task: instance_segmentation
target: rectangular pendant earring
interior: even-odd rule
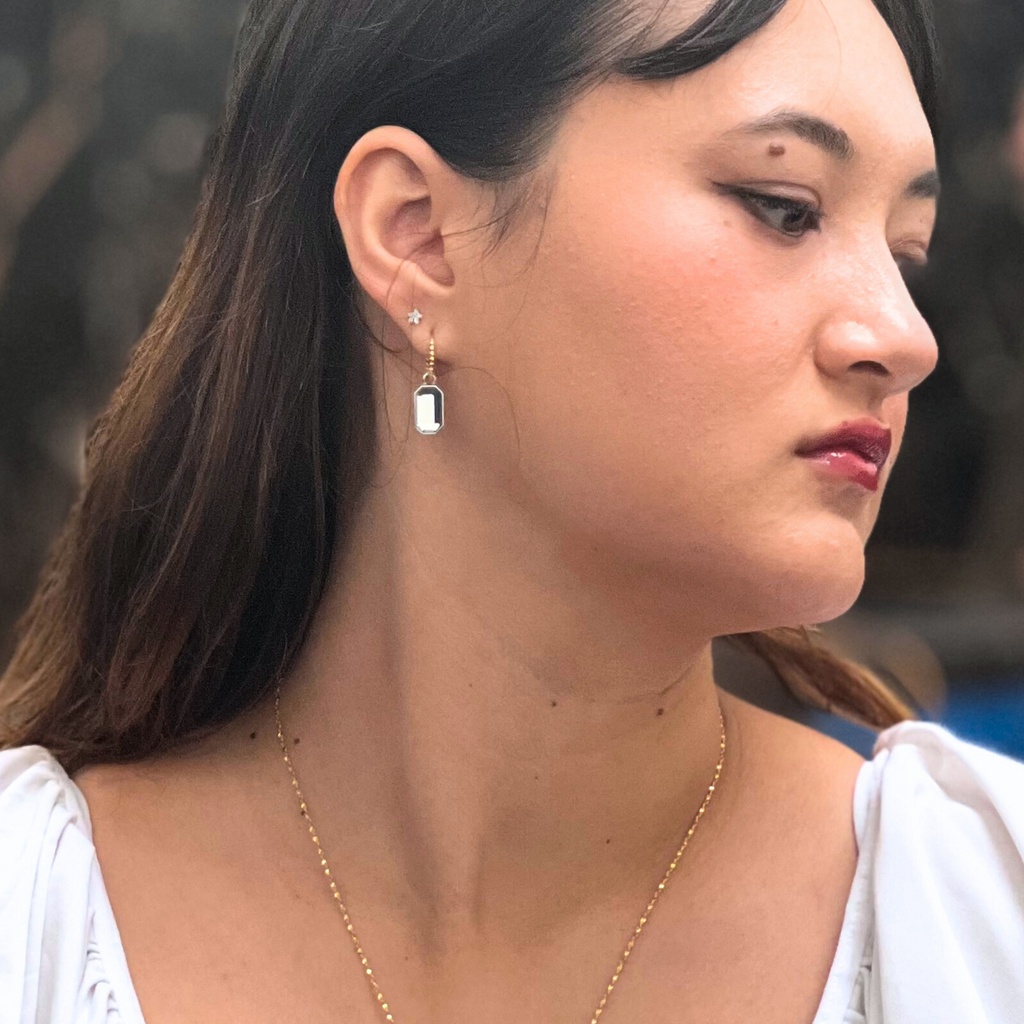
[[[444,399],[443,391],[436,385],[436,377],[434,373],[435,357],[435,341],[431,335],[427,369],[423,376],[423,384],[415,390],[413,397],[414,411],[414,422],[417,430],[423,434],[436,434],[443,427]]]

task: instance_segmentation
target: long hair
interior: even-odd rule
[[[108,405],[90,426],[82,488],[50,550],[30,604],[15,625],[15,652],[0,681],[0,746],[42,743],[72,772],[90,763],[137,760],[214,730],[261,700],[301,645],[375,465],[376,416],[371,365],[372,333],[355,306],[356,283],[331,204],[335,178],[351,146],[374,125],[399,124],[421,135],[457,172],[493,186],[496,215],[488,225],[494,246],[510,231],[568,103],[610,75],[648,81],[685,75],[714,61],[775,17],[785,0],[717,0],[687,30],[653,49],[644,47],[660,15],[647,0],[501,0],[480,4],[433,0],[253,0],[238,35],[225,111],[215,136],[194,223],[173,278]],[[874,673],[815,644],[812,626],[733,635],[727,639],[761,656],[798,698],[874,727],[887,726],[914,714]],[[937,136],[937,50],[928,0],[875,0],[904,53],[933,133]]]

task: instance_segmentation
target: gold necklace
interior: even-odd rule
[[[377,1003],[386,1021],[393,1023],[394,1017],[380,989],[373,971],[354,931],[354,927],[333,877],[305,803],[285,742],[280,716],[280,684],[276,688],[275,713],[279,741],[285,763],[291,776],[292,784],[298,798],[301,814],[306,820],[333,898],[342,914],[343,920]],[[710,800],[722,770],[725,754],[726,738],[724,720],[719,702],[721,737],[720,745],[721,755],[716,767],[714,778],[684,839],[630,937],[603,995],[593,1014],[590,1024],[596,1024],[616,983],[624,970],[638,937],[674,870]]]

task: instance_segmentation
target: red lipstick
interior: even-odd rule
[[[809,458],[828,474],[854,481],[870,491],[877,491],[881,471],[891,450],[891,430],[876,420],[867,418],[845,422],[823,434],[803,440],[796,449],[796,454]]]

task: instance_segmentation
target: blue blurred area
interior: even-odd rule
[[[877,734],[875,730],[860,726],[827,712],[810,709],[801,714],[800,721],[809,726],[844,743],[869,760],[872,756],[872,748]]]
[[[1000,680],[960,680],[956,689],[950,691],[939,721],[959,736],[1010,755],[1024,761],[1024,678],[1014,677]]]
[[[945,703],[931,719],[940,723],[959,737],[1024,761],[1024,677],[961,679],[949,692]],[[806,716],[805,723],[844,743],[870,759],[877,731],[857,725],[825,712],[813,711]]]

